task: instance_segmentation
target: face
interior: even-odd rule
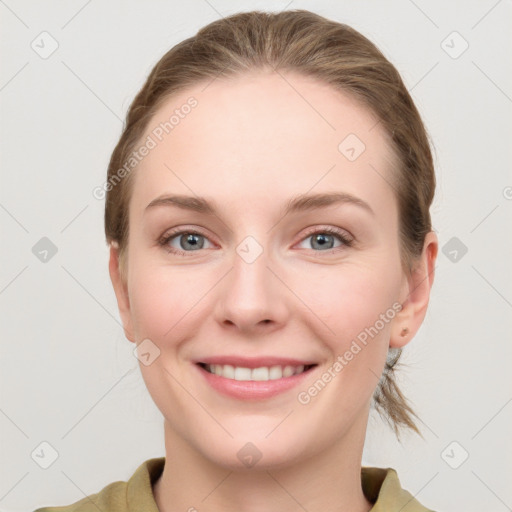
[[[256,72],[233,78],[204,83],[169,98],[152,120],[144,137],[157,142],[139,164],[135,172],[129,212],[129,235],[126,288],[114,282],[127,338],[140,345],[142,374],[151,396],[165,417],[168,434],[184,441],[201,456],[225,467],[242,467],[244,454],[262,457],[259,465],[290,464],[355,437],[363,438],[370,401],[405,310],[398,312],[409,291],[409,279],[402,273],[399,250],[398,207],[391,183],[393,158],[388,141],[373,115],[350,97],[312,79],[287,72],[285,80],[277,74]],[[173,114],[177,115],[169,134],[161,129]],[[182,108],[192,96],[198,103],[192,108]],[[115,256],[111,257],[111,272],[115,272]]]

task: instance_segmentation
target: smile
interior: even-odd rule
[[[289,365],[283,366],[279,365],[269,366],[265,366],[254,368],[249,368],[230,365],[211,364],[199,363],[203,368],[210,373],[218,376],[233,380],[242,381],[264,381],[275,380],[289,377],[300,374],[310,369],[313,365],[299,365],[295,366]]]
[[[234,364],[221,364],[221,362],[197,362],[194,366],[199,372],[200,377],[207,386],[214,391],[223,395],[240,400],[263,400],[270,399],[304,384],[304,379],[308,379],[310,374],[319,368],[319,364],[279,364],[275,361],[250,362],[244,366],[241,359],[237,366],[234,361],[229,361]]]

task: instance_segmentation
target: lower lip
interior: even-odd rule
[[[303,382],[311,373],[317,367],[315,366],[306,371],[299,374],[283,378],[265,381],[240,381],[223,377],[209,372],[199,365],[195,364],[199,371],[210,386],[222,394],[239,399],[264,399],[271,398],[277,395],[293,388]]]

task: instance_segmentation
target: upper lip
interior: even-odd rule
[[[264,356],[252,358],[240,356],[217,356],[208,357],[196,361],[196,363],[226,365],[230,365],[238,367],[251,368],[278,366],[303,366],[318,364],[314,361],[310,360],[303,360],[271,356]]]

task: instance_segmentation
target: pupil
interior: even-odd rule
[[[200,235],[193,234],[189,234],[187,235],[186,236],[186,240],[185,245],[187,244],[191,244],[190,247],[185,247],[182,243],[182,248],[201,248],[203,244],[198,244],[197,239]]]
[[[332,240],[332,235],[329,235],[319,234],[314,237],[314,243],[319,243],[320,248],[325,248],[326,244],[328,244],[328,238],[331,238]],[[332,247],[327,247],[330,248]]]

